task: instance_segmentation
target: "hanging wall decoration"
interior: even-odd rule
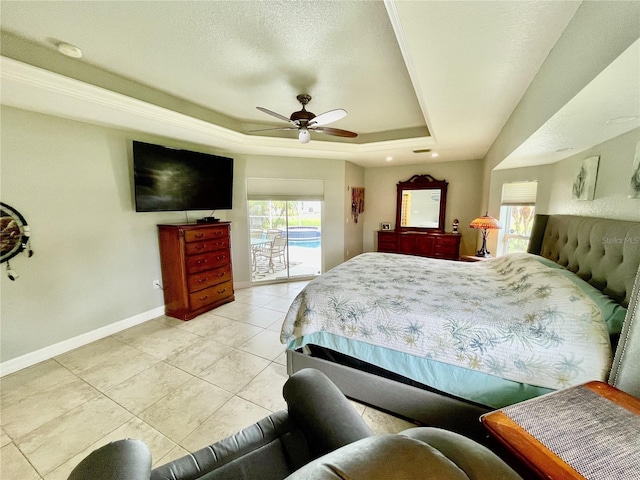
[[[21,252],[25,252],[27,257],[31,257],[33,252],[30,246],[30,229],[23,215],[13,208],[4,203],[0,203],[0,262],[7,262],[7,275],[10,280],[14,281],[18,276],[16,272],[12,270],[9,261]]]
[[[580,200],[593,200],[595,191],[599,160],[599,156],[594,156],[583,160],[583,161],[577,175],[573,182],[573,199]]]
[[[635,154],[630,182],[629,198],[640,199],[640,143],[639,141],[636,147]]]
[[[364,210],[364,193],[365,189],[358,187],[351,187],[352,197],[352,215],[354,220],[354,224],[358,222],[358,217]]]

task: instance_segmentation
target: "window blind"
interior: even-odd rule
[[[247,178],[247,196],[248,200],[279,200],[324,201],[324,181],[313,179],[291,179],[269,178]]]
[[[526,182],[516,182],[503,184],[502,193],[502,200],[501,204],[506,206],[523,205],[535,205],[536,200],[538,181],[528,181]]]

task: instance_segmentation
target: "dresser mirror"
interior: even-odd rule
[[[438,180],[429,175],[415,175],[408,180],[397,184],[397,198],[396,231],[437,231],[444,232],[446,206],[447,182],[443,180]]]

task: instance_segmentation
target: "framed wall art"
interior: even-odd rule
[[[351,187],[352,197],[352,215],[355,223],[357,223],[359,215],[364,212],[364,201],[365,189],[360,187]]]
[[[573,199],[580,200],[593,200],[595,191],[599,160],[599,156],[594,156],[583,160],[579,170],[574,180],[572,189]]]

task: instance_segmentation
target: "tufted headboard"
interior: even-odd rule
[[[633,222],[563,215],[536,215],[528,252],[538,254],[554,261],[572,271],[627,308],[627,312],[616,350],[609,378],[609,383],[640,398],[640,222]]]
[[[536,215],[528,252],[538,254],[555,262],[571,271],[626,308],[629,303],[634,283],[640,262],[640,222],[635,222],[564,215]]]

